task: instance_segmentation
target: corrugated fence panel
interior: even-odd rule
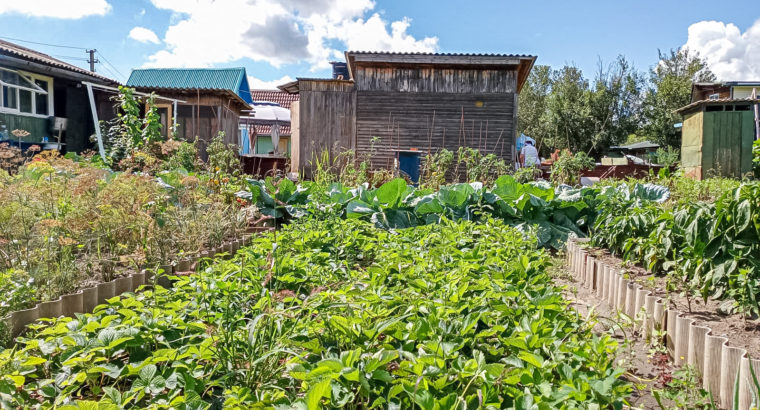
[[[360,67],[355,74],[356,87],[359,92],[366,91],[410,92],[414,93],[425,92],[448,93],[515,93],[517,76],[516,70],[500,69],[502,70],[474,69],[404,68],[394,67]]]

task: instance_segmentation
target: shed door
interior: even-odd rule
[[[747,165],[747,158],[751,159],[751,146],[747,146],[745,139],[748,137],[743,134],[751,134],[744,123],[745,112],[705,112],[704,158],[706,169],[712,168],[715,174],[729,177],[740,178],[744,172],[749,172]]]

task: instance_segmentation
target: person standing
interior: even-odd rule
[[[522,148],[520,152],[520,165],[523,167],[536,167],[540,166],[540,162],[537,149],[533,145],[532,141],[528,140]]]

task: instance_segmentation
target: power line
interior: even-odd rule
[[[100,51],[97,51],[98,55],[104,60],[106,64],[112,68],[115,72],[119,74],[120,77],[125,78],[125,76],[112,64],[110,62]]]
[[[51,55],[52,57],[70,59],[70,60],[85,61],[90,61],[86,58],[82,57],[78,57],[63,55]]]
[[[15,38],[10,37],[0,36],[0,39],[2,39],[14,41],[27,43],[46,46],[64,48],[73,49],[86,50],[86,48],[67,45],[62,45],[46,43],[27,40]]]

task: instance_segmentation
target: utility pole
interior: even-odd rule
[[[95,49],[91,49],[86,51],[89,53],[89,59],[88,61],[90,65],[90,70],[91,72],[95,72],[95,63],[99,63],[99,60],[95,59],[94,53],[98,50]]]

